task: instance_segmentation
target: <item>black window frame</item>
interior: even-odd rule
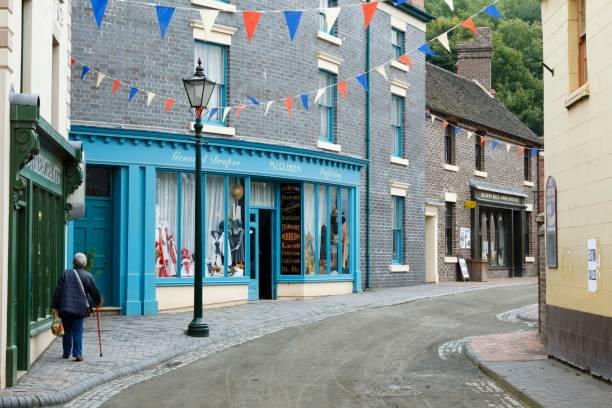
[[[446,202],[445,211],[445,255],[452,256],[454,252],[454,230],[453,226],[454,220],[454,209],[455,203],[451,202]]]
[[[475,141],[475,169],[479,171],[485,171],[485,145],[481,141],[480,134],[476,134]]]
[[[530,158],[531,153],[531,149],[527,147],[525,147],[524,152],[524,180],[527,181],[532,181],[531,161]]]
[[[445,140],[444,144],[445,152],[445,163],[451,165],[455,165],[455,142],[454,125],[448,124],[445,129]]]

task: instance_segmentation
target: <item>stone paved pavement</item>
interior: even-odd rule
[[[548,359],[545,347],[535,329],[494,335],[480,336],[467,339],[464,345],[465,354],[477,365],[508,391],[531,406],[538,407],[571,408],[582,407],[597,408],[612,407],[612,385],[594,378],[588,374],[552,359]]]
[[[380,290],[363,293],[284,302],[257,302],[238,306],[205,311],[205,316],[211,328],[211,337],[199,339],[184,336],[183,331],[191,319],[191,313],[162,314],[157,316],[121,317],[102,317],[103,358],[99,358],[95,319],[87,319],[84,340],[84,363],[61,359],[61,343],[58,338],[33,365],[16,387],[0,392],[0,407],[15,407],[39,405],[55,405],[65,403],[97,386],[127,375],[137,373],[148,368],[157,367],[178,356],[190,354],[190,358],[200,358],[209,354],[285,328],[297,326],[364,309],[394,305],[431,297],[442,296],[509,285],[526,284],[536,284],[535,278],[520,278],[477,283],[461,283],[457,282]]]

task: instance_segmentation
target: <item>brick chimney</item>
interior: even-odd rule
[[[475,41],[465,42],[460,43],[457,48],[457,55],[456,68],[457,74],[468,79],[476,79],[486,90],[491,90],[491,67],[492,45],[490,28],[486,27],[480,27],[475,35]]]

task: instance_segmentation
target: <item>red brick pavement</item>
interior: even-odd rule
[[[509,333],[498,334],[475,337],[471,341],[471,346],[475,353],[479,355],[482,361],[491,362],[525,361],[542,360],[547,359],[546,349],[541,341],[537,331],[531,330],[529,331],[520,331]]]

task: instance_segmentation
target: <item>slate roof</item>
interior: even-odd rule
[[[433,111],[445,114],[479,124],[493,130],[541,145],[543,141],[505,106],[498,100],[490,96],[476,83],[432,64],[426,63],[426,106]]]

